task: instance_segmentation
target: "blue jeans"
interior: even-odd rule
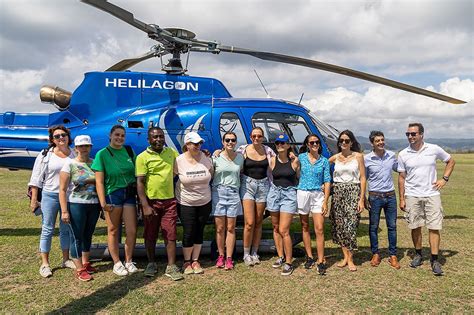
[[[51,249],[52,238],[54,233],[55,226],[57,215],[61,213],[60,209],[59,198],[59,193],[49,192],[43,190],[42,193],[41,210],[42,208],[42,228],[41,232],[39,249],[40,253],[49,253]],[[70,243],[70,231],[68,225],[64,224],[60,219],[59,221],[59,231],[60,245],[62,250],[69,249]]]
[[[91,247],[92,238],[100,212],[98,204],[67,203],[70,215],[70,224],[72,236],[70,246],[70,254],[72,258],[78,259],[82,257],[82,252],[89,252]]]
[[[369,217],[370,217],[369,233],[372,253],[374,254],[379,252],[378,245],[378,231],[381,212],[383,208],[386,219],[386,223],[388,232],[389,250],[390,255],[397,255],[397,249],[396,245],[397,241],[396,222],[397,216],[397,204],[395,195],[385,197],[379,196],[369,195],[369,201],[371,208]]]

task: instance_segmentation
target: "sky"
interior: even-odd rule
[[[189,57],[188,75],[212,77],[223,82],[234,97],[267,97],[254,72],[257,71],[271,97],[297,102],[304,92],[302,103],[311,110],[322,120],[341,130],[350,129],[357,135],[366,136],[374,129],[382,130],[388,138],[402,138],[409,122],[420,122],[425,125],[425,138],[473,138],[474,126],[474,0],[435,1],[427,0],[342,1],[296,0],[225,1],[211,0],[137,0],[133,1],[116,0],[110,1],[132,12],[136,19],[163,27],[179,27],[193,31],[198,39],[217,40],[222,44],[292,55],[334,64],[392,79],[464,100],[467,104],[455,105],[369,82],[323,71],[265,61],[248,56],[222,53],[218,55],[193,53]],[[55,110],[52,105],[40,103],[39,90],[42,85],[51,84],[72,91],[79,85],[85,72],[103,70],[122,59],[142,55],[156,43],[139,30],[102,11],[75,0],[0,0],[0,112],[50,112]],[[137,71],[160,72],[161,64],[157,57],[131,68]]]

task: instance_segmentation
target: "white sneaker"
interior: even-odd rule
[[[251,255],[251,259],[252,259],[254,265],[260,264],[261,263],[259,258],[260,258],[256,253],[255,255]]]
[[[64,268],[76,269],[76,267],[74,263],[71,259],[69,259],[67,260],[62,262],[62,263],[61,267]]]
[[[123,265],[121,261],[120,261],[115,264],[114,265],[113,269],[113,273],[119,276],[127,276],[129,272],[127,270],[124,265]]]
[[[52,276],[52,272],[50,266],[48,265],[42,265],[39,270],[40,275],[45,278],[47,278]]]
[[[254,263],[252,257],[249,255],[245,255],[244,259],[243,259],[246,266],[254,266]]]
[[[125,262],[125,267],[129,274],[130,274],[134,273],[138,271],[138,267],[137,269],[136,264],[135,262],[127,262],[126,264]]]

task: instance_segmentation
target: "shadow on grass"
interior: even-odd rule
[[[74,314],[95,313],[99,312],[108,306],[123,298],[132,291],[147,285],[155,280],[154,278],[146,278],[141,271],[125,277],[120,280],[112,283],[98,290],[87,296],[79,298],[71,302],[56,310],[46,313],[47,314],[59,314],[70,313]],[[111,265],[109,266],[101,266],[100,271],[111,270]]]

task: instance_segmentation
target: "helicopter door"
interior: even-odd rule
[[[237,143],[236,147],[247,143],[246,134],[244,130],[242,116],[240,110],[236,109],[229,110],[229,108],[214,108],[213,111],[213,117],[212,115],[213,122],[212,124],[213,128],[212,132],[214,136],[213,140],[215,148],[222,148],[222,137],[226,132],[231,131],[235,133],[237,137]]]

